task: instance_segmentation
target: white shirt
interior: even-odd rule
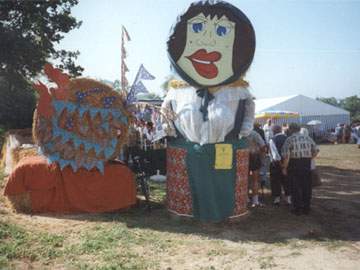
[[[253,127],[255,107],[252,96],[247,88],[237,87],[223,87],[214,93],[214,99],[209,101],[208,110],[208,120],[203,122],[203,116],[200,111],[201,99],[197,94],[195,88],[191,87],[176,89],[170,89],[163,103],[162,107],[167,109],[171,108],[176,115],[174,122],[175,126],[184,137],[190,141],[201,144],[223,142],[226,136],[234,127],[235,117],[240,100],[246,100],[243,121],[240,132],[240,136],[248,136]]]
[[[268,125],[267,122],[263,127],[263,131],[264,129],[266,143],[269,143],[270,140],[273,136],[272,125]]]

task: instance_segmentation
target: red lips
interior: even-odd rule
[[[198,74],[205,78],[210,79],[211,79],[215,78],[218,74],[218,67],[213,63],[221,59],[221,53],[217,52],[218,51],[209,52],[209,53],[204,49],[200,49],[191,55],[186,57],[191,61],[191,62]]]

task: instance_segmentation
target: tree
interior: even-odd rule
[[[321,97],[316,99],[325,103],[341,108],[350,112],[351,122],[360,121],[360,98],[356,95],[353,96],[347,97],[346,98],[337,100],[337,99],[333,97],[327,98]]]
[[[357,120],[358,122],[360,119],[360,98],[356,95],[348,97],[347,97],[339,101],[342,108],[350,112],[350,116],[352,120],[353,121]]]
[[[27,79],[37,75],[42,69],[45,63],[51,59],[59,59],[61,63],[57,66],[62,69],[68,70],[71,75],[75,76],[80,75],[83,69],[79,66],[75,65],[74,61],[80,52],[75,52],[55,49],[55,44],[60,42],[63,37],[63,33],[67,33],[73,29],[80,27],[81,23],[76,20],[71,14],[71,8],[78,3],[78,0],[39,0],[35,1],[14,0],[10,1],[1,1],[0,8],[0,76],[5,76],[11,83],[20,76]]]
[[[0,112],[0,117],[1,129],[30,127],[32,122],[32,116],[36,101],[36,97],[29,81],[29,79],[38,74],[43,68],[44,64],[52,59],[59,60],[58,67],[69,72],[73,76],[81,75],[83,68],[75,64],[74,61],[80,52],[75,52],[55,49],[55,44],[60,42],[64,38],[63,34],[67,33],[73,29],[80,27],[81,23],[76,20],[71,14],[71,8],[77,4],[79,0],[15,0],[7,1],[0,0]]]
[[[331,105],[338,107],[340,107],[340,105],[338,101],[335,97],[326,98],[322,97],[319,97],[315,99]]]
[[[15,128],[24,128],[31,127],[33,117],[33,113],[36,103],[36,99],[35,94],[30,83],[25,80],[21,79],[17,80],[13,83],[11,89],[9,86],[9,81],[5,80],[6,79],[0,77],[0,95],[1,93],[0,102],[0,128],[5,130]]]

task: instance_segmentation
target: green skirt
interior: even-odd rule
[[[232,169],[215,169],[215,154],[216,156],[215,144],[209,144],[201,145],[187,141],[183,139],[177,139],[169,143],[169,146],[186,150],[186,164],[192,200],[192,204],[193,216],[197,219],[204,221],[208,221],[219,222],[233,215],[235,203],[236,160],[236,150],[247,148],[247,144],[244,139],[238,140],[226,141],[219,144],[230,144],[233,150],[232,161]]]

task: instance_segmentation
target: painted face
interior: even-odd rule
[[[218,18],[216,14],[211,20],[210,15],[206,18],[202,12],[196,16],[188,20],[187,25],[186,44],[183,52],[176,64],[191,77],[195,81],[202,85],[209,86],[219,84],[234,75],[232,64],[233,52],[233,48],[235,37],[235,23],[229,20],[225,15],[220,18]]]

